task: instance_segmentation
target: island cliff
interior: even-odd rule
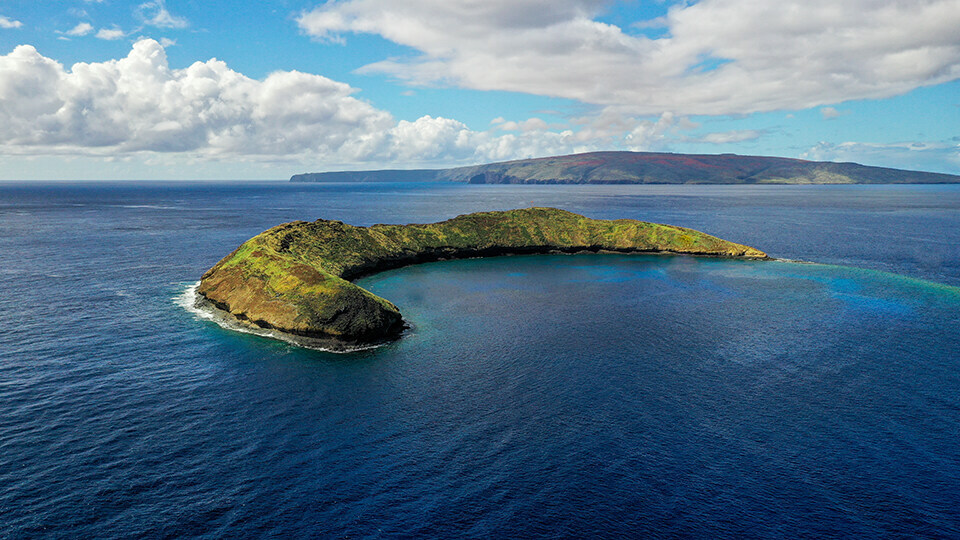
[[[242,323],[333,344],[354,345],[377,343],[397,337],[405,326],[398,307],[348,281],[382,270],[436,260],[513,254],[594,252],[665,253],[760,259],[768,258],[764,252],[686,228],[624,219],[608,221],[591,219],[563,210],[548,208],[530,208],[507,211],[469,214],[432,224],[353,226],[337,221],[292,222],[276,226],[250,239],[205,273],[197,289],[198,295]]]
[[[291,182],[455,182],[477,184],[901,184],[924,183],[960,183],[960,176],[948,174],[902,170],[851,163],[819,162],[788,158],[726,154],[714,155],[607,151],[520,160],[446,169],[347,171],[299,174],[292,177]]]

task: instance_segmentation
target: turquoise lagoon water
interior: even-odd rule
[[[311,535],[325,537],[627,537],[641,535],[718,537],[875,536],[958,536],[960,528],[960,189],[949,187],[441,186],[431,185],[144,184],[0,184],[0,537],[119,537]],[[247,238],[279,222],[324,217],[365,225],[380,222],[429,222],[472,211],[533,205],[564,207],[596,218],[627,217],[689,226],[764,249],[775,256],[829,264],[808,264],[622,255],[523,256],[430,263],[378,274],[360,283],[399,305],[412,327],[403,339],[379,349],[339,356],[223,329],[177,305],[202,272]]]

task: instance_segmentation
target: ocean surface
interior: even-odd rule
[[[341,538],[678,537],[959,537],[960,522],[960,186],[518,186],[289,184],[270,183],[0,183],[0,538],[319,536]],[[278,341],[224,329],[185,308],[190,288],[204,271],[248,238],[280,222],[329,218],[355,224],[431,222],[466,212],[533,206],[557,206],[597,218],[632,218],[687,226],[810,264],[622,255],[524,256],[440,262],[391,271],[363,279],[361,284],[397,304],[413,327],[403,339],[381,348],[347,355],[300,349]]]

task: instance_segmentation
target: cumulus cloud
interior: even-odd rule
[[[593,104],[627,108],[634,114],[660,114],[664,111],[681,111],[685,114],[738,114],[785,109],[804,109],[855,99],[890,97],[921,86],[960,79],[960,0],[785,0],[771,3],[752,0],[706,0],[676,3],[657,24],[665,29],[662,37],[626,34],[621,28],[598,20],[608,2],[601,0],[556,0],[547,4],[539,0],[342,0],[328,2],[298,17],[301,30],[320,40],[343,40],[348,33],[376,34],[420,52],[411,58],[387,59],[363,67],[364,72],[385,73],[414,84],[448,83],[481,90],[506,90],[569,98]]]
[[[544,137],[497,137],[488,132],[478,132],[453,119],[425,116],[414,121],[396,121],[391,115],[354,96],[356,89],[325,77],[293,71],[272,73],[263,80],[252,79],[230,69],[224,62],[214,59],[181,69],[171,69],[162,45],[151,39],[137,41],[126,58],[99,63],[78,63],[68,69],[25,44],[0,59],[0,149],[9,155],[66,154],[101,156],[120,156],[143,152],[183,153],[207,159],[234,158],[257,160],[292,159],[341,163],[397,162],[408,163],[425,161],[470,162],[498,158],[527,157],[565,148],[562,140],[570,135],[549,134]]]
[[[85,36],[91,33],[94,29],[92,25],[86,22],[81,22],[74,27],[70,30],[62,33],[66,35],[78,37]]]
[[[0,140],[7,145],[21,147],[60,147],[87,152],[194,151],[205,153],[287,154],[306,149],[339,149],[351,141],[358,144],[364,134],[387,130],[393,125],[388,115],[350,96],[354,89],[323,77],[296,72],[277,72],[259,82],[229,69],[226,64],[215,59],[178,70],[169,67],[164,49],[155,40],[138,40],[126,58],[99,63],[77,63],[69,71],[53,60],[42,56],[31,46],[20,46],[0,60],[0,100],[6,105],[0,111]]]
[[[121,29],[117,28],[102,28],[96,33],[95,37],[99,39],[112,41],[121,39],[125,37],[125,33]]]
[[[678,131],[677,120],[674,114],[668,112],[663,114],[657,121],[642,121],[632,130],[626,136],[627,149],[638,151],[659,149],[668,141],[669,133]]]
[[[0,28],[5,29],[14,29],[22,27],[23,25],[21,21],[11,19],[5,16],[0,16]]]
[[[475,131],[456,119],[428,116],[413,120],[396,120],[392,115],[355,96],[356,89],[323,76],[293,71],[276,71],[262,80],[248,78],[215,58],[180,69],[170,68],[163,45],[152,39],[140,39],[125,58],[96,63],[77,63],[68,69],[25,44],[0,57],[0,154],[29,156],[54,154],[121,158],[134,155],[177,154],[200,160],[323,163],[341,166],[380,164],[466,164],[615,148],[642,150],[661,149],[674,142],[684,142],[683,132],[699,127],[682,116],[666,113],[653,120],[633,118],[608,108],[589,116],[574,118],[569,125],[552,125],[537,117],[519,121],[498,118],[488,131]],[[707,135],[712,142],[747,140],[751,132]]]
[[[142,20],[144,24],[161,28],[179,29],[189,27],[189,21],[185,18],[173,15],[166,9],[165,0],[152,0],[139,5],[136,11],[137,16]]]

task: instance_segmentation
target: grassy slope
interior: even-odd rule
[[[439,170],[328,172],[293,176],[292,181],[439,181],[489,183],[615,183],[726,184],[829,184],[960,183],[960,176],[866,166],[852,163],[815,162],[788,158],[725,154],[707,155],[638,152],[593,152],[588,153],[513,161]]]
[[[712,155],[632,152],[594,152],[589,153],[505,162],[443,170],[436,176],[442,180],[461,182],[488,183],[648,183],[739,184],[774,183],[791,184],[958,183],[960,176],[866,166],[854,163],[817,162],[786,158],[726,154]]]
[[[665,252],[734,257],[764,258],[763,251],[725,241],[690,229],[630,220],[598,221],[558,209],[532,208],[502,212],[475,213],[432,224],[353,226],[336,221],[294,222],[277,226],[249,240],[204,274],[198,292],[221,308],[255,324],[296,334],[363,342],[376,341],[397,333],[403,322],[395,305],[347,281],[366,273],[432,260],[513,253],[596,250],[631,252]]]

